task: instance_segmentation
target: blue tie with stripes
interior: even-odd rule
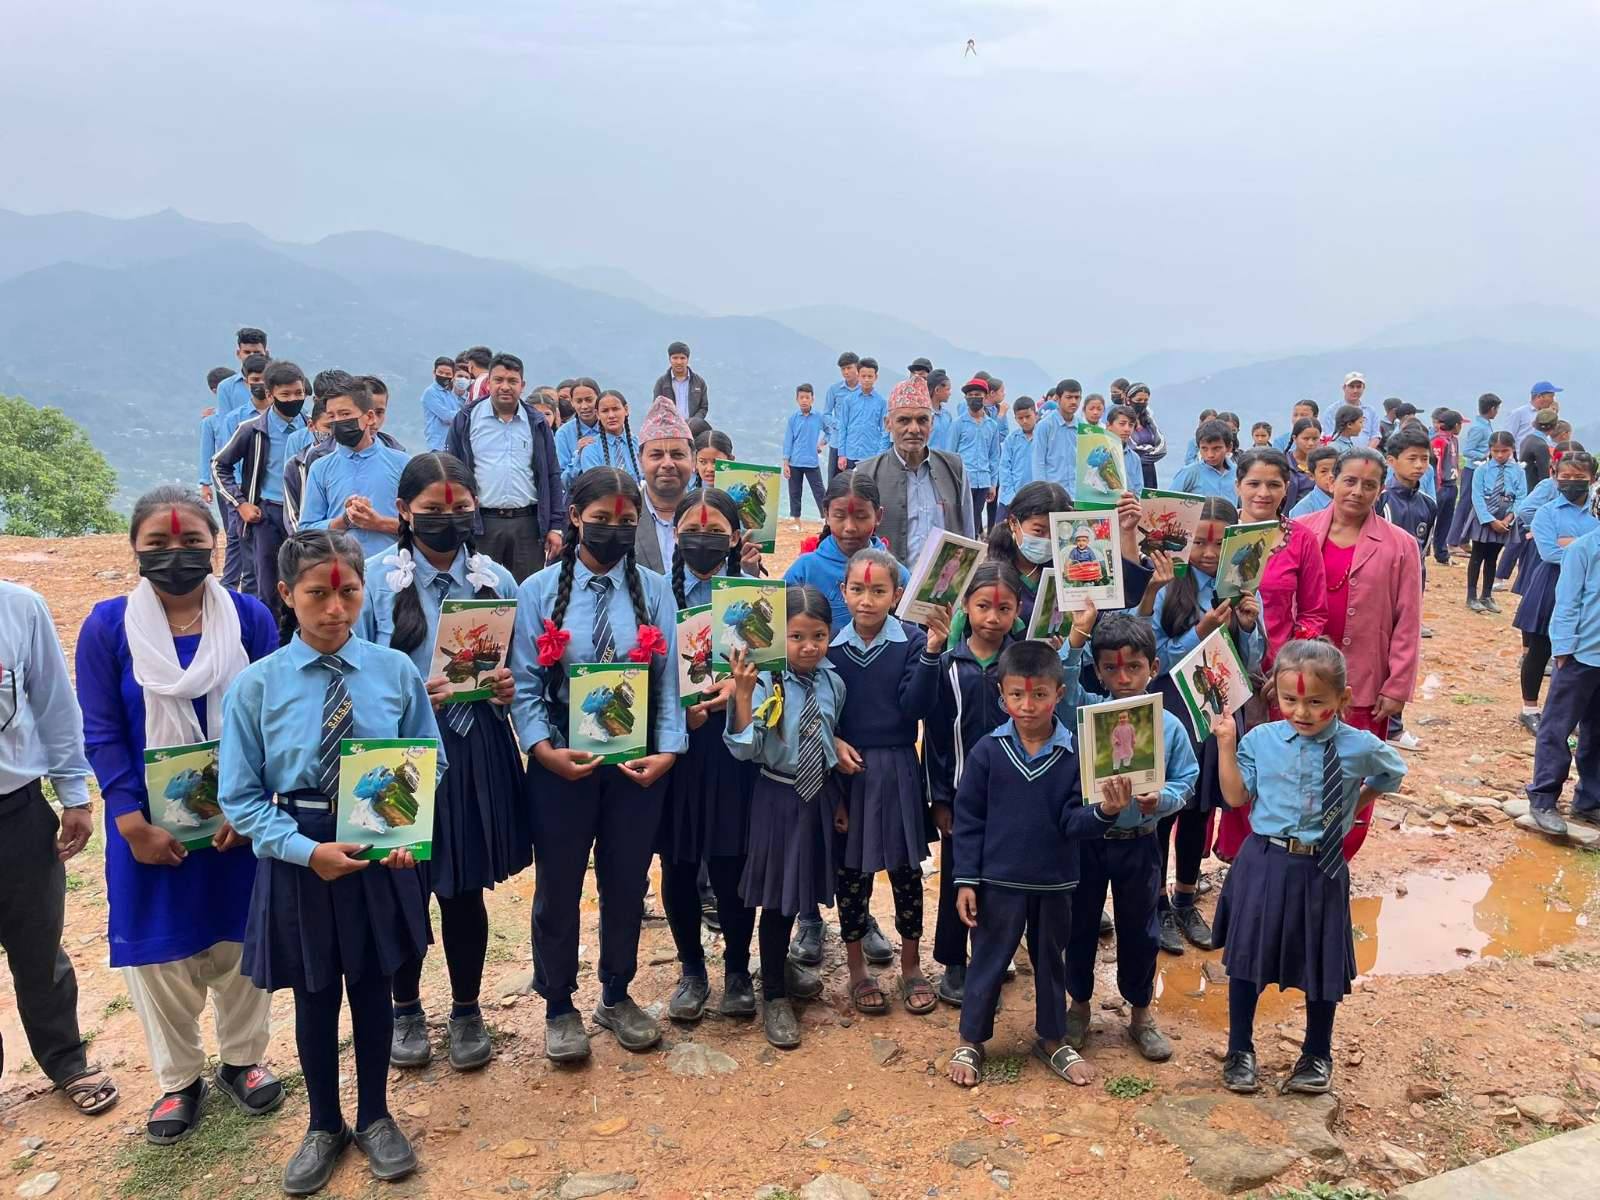
[[[1344,862],[1342,851],[1343,835],[1348,811],[1360,789],[1350,789],[1348,795],[1340,762],[1335,745],[1337,730],[1324,745],[1323,762],[1322,828],[1318,858],[1319,868],[1330,878],[1334,877]]]
[[[592,638],[594,650],[594,661],[598,663],[611,663],[615,657],[615,645],[609,618],[609,604],[614,582],[608,576],[594,576],[588,582],[587,587],[594,593],[595,609]]]
[[[330,672],[323,709],[319,745],[319,788],[332,803],[337,803],[340,759],[340,742],[351,735],[353,725],[351,700],[344,680],[344,673],[348,668],[344,661],[334,655],[321,655],[316,663]]]

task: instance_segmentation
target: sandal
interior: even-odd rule
[[[146,1141],[154,1145],[171,1145],[193,1134],[200,1122],[201,1109],[210,1088],[202,1077],[196,1093],[178,1092],[164,1095],[153,1105],[147,1117],[145,1132]],[[173,1132],[165,1132],[166,1126],[177,1126]]]
[[[1032,1048],[1033,1054],[1057,1077],[1076,1086],[1086,1086],[1093,1081],[1092,1073],[1088,1078],[1076,1079],[1070,1073],[1076,1066],[1088,1066],[1087,1061],[1070,1046],[1064,1043],[1053,1052],[1046,1052],[1042,1041],[1036,1039]]]
[[[851,1001],[856,1010],[865,1015],[884,1015],[887,1011],[888,1006],[886,998],[877,980],[868,976],[850,988]],[[878,996],[875,1004],[867,999],[874,995]]]
[[[982,1082],[984,1059],[983,1051],[972,1046],[962,1045],[951,1054],[947,1066],[947,1077],[959,1087],[968,1088],[975,1087]],[[974,1077],[972,1083],[965,1083],[955,1079],[949,1075],[949,1069],[956,1066],[964,1066],[973,1072]]]
[[[96,1115],[114,1106],[121,1097],[115,1082],[103,1071],[98,1068],[89,1068],[82,1073],[57,1085],[57,1086],[82,1115]]]
[[[900,982],[900,993],[907,1011],[915,1015],[923,1015],[933,1010],[937,1003],[937,996],[928,980],[920,975],[907,978],[902,978]],[[924,997],[924,1001],[914,1002],[912,997]]]

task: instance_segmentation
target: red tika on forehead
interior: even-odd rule
[[[1128,664],[1126,659],[1124,650],[1119,648],[1116,653],[1116,657],[1114,661],[1114,666],[1118,669],[1125,669]]]
[[[180,521],[175,505],[169,509],[170,526],[170,530],[173,536],[178,536],[181,532]]]
[[[1296,695],[1303,697],[1306,693],[1305,679],[1303,672],[1297,672],[1296,677]]]
[[[872,566],[871,562],[864,563],[864,581],[866,585],[870,586],[872,581]]]
[[[615,495],[614,502],[614,516],[620,518],[623,511],[624,499],[622,494],[619,492]]]
[[[336,557],[332,563],[330,574],[330,585],[335,589],[341,588],[341,576],[339,560]]]
[[[1001,603],[1001,591],[997,584],[992,588],[991,597],[991,603],[993,607],[998,608]]]
[[[708,523],[708,519],[709,515],[708,506],[703,502],[699,509],[699,524],[704,528]]]
[[[452,487],[447,480],[444,485],[444,498],[447,505],[454,503],[454,495]]]

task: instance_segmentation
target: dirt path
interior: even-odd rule
[[[531,871],[493,893],[485,1008],[500,1041],[497,1062],[475,1077],[454,1076],[446,1065],[391,1077],[392,1108],[420,1145],[423,1173],[394,1189],[373,1183],[350,1157],[327,1195],[476,1197],[590,1194],[582,1176],[614,1174],[644,1197],[749,1197],[767,1183],[798,1191],[818,1174],[836,1173],[880,1197],[1034,1195],[1197,1197],[1215,1194],[1192,1174],[1185,1154],[1139,1121],[1146,1105],[1215,1096],[1227,1001],[1216,954],[1162,959],[1157,1013],[1178,1048],[1170,1064],[1144,1064],[1121,1035],[1119,1013],[1100,1007],[1088,1054],[1124,1100],[1099,1085],[1079,1091],[1048,1080],[1023,1053],[1031,1020],[1031,977],[1010,985],[992,1049],[994,1080],[970,1093],[948,1086],[938,1070],[956,1038],[956,1013],[851,1017],[838,944],[830,939],[826,996],[804,1009],[805,1046],[790,1055],[769,1050],[756,1024],[710,1019],[697,1030],[669,1029],[665,1052],[633,1057],[601,1037],[588,1068],[556,1071],[543,1058],[542,1003],[515,990],[530,973]],[[1532,741],[1514,724],[1518,642],[1508,618],[1467,615],[1461,601],[1461,568],[1432,570],[1424,619],[1442,635],[1423,644],[1428,689],[1407,712],[1427,746],[1355,866],[1360,981],[1335,1027],[1339,1136],[1350,1164],[1315,1169],[1391,1187],[1420,1165],[1430,1175],[1591,1118],[1600,1093],[1600,1010],[1600,946],[1590,922],[1600,909],[1600,857],[1551,846],[1516,830],[1497,806],[1474,801],[1515,797],[1528,775]],[[97,842],[72,868],[65,942],[78,968],[81,1019],[98,1060],[116,1071],[125,1099],[105,1118],[82,1121],[42,1088],[17,1024],[8,976],[0,979],[0,1027],[10,1052],[0,1091],[0,1124],[9,1153],[9,1192],[46,1171],[62,1176],[52,1195],[80,1197],[276,1196],[280,1164],[303,1130],[304,1100],[293,1094],[279,1117],[252,1123],[213,1103],[199,1135],[175,1151],[147,1148],[139,1135],[154,1089],[140,1028],[106,959],[104,897]],[[0,574],[44,593],[68,645],[94,600],[131,587],[126,544],[112,537],[47,543],[0,537]],[[1281,1075],[1296,1053],[1301,1007],[1274,994],[1263,999],[1257,1037],[1265,1071]],[[668,928],[656,919],[645,927],[636,998],[663,1002],[677,976]],[[295,1068],[289,996],[276,1001],[271,1062],[286,1075]],[[579,1005],[594,1004],[594,895],[590,890]],[[448,1003],[441,956],[433,954],[423,977],[430,1012],[441,1018]],[[1099,997],[1115,996],[1109,960],[1100,967]],[[1278,1178],[1285,1187],[1315,1177],[1305,1164]],[[1212,1128],[1233,1130],[1237,1111],[1218,1108]],[[1243,1122],[1238,1143],[1272,1135]],[[1525,1119],[1509,1098],[1547,1096],[1549,1106],[1524,1101]],[[880,888],[880,915],[889,928],[888,888]]]

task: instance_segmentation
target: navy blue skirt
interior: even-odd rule
[[[793,786],[758,771],[752,794],[747,855],[739,890],[741,899],[750,907],[769,908],[786,915],[796,915],[815,906],[833,907],[835,882],[834,809],[841,795],[831,777],[816,798],[803,802]]]
[[[749,835],[751,797],[757,770],[756,764],[735,759],[724,745],[725,711],[712,711],[701,728],[689,731],[689,749],[678,757],[667,779],[667,791],[655,849],[666,862],[699,862],[708,857],[738,857],[744,855]]]
[[[438,726],[449,766],[438,790],[431,861],[417,865],[424,891],[447,898],[491,888],[528,867],[533,860],[530,806],[524,790],[524,765],[509,723],[500,717],[489,702],[479,702],[471,730],[460,736],[441,719]]]
[[[425,896],[416,870],[393,870],[377,864],[330,882],[322,880],[309,868],[276,859],[263,859],[258,864],[245,933],[240,971],[267,992],[289,988],[317,991],[376,972],[386,976],[424,955],[430,939]],[[297,812],[287,807],[302,834],[320,843],[334,840],[335,823],[333,813]]]
[[[1497,532],[1479,521],[1475,508],[1468,499],[1469,514],[1462,535],[1463,542],[1479,542],[1506,545],[1520,541],[1522,535],[1516,522],[1505,532]]]
[[[1538,553],[1536,548],[1526,552],[1522,578],[1523,584],[1522,597],[1512,622],[1513,627],[1523,632],[1546,635],[1554,607],[1556,589],[1560,574],[1560,564],[1546,561]]]
[[[866,769],[854,774],[837,776],[845,795],[850,824],[839,852],[840,865],[867,874],[921,863],[935,834],[921,764],[913,746],[858,749]]]
[[[1313,855],[1294,855],[1254,833],[1243,844],[1228,873],[1213,921],[1213,943],[1223,950],[1223,961],[1230,980],[1304,991],[1308,1000],[1337,1002],[1350,992],[1356,969],[1350,906],[1349,868],[1342,866],[1333,879],[1322,873]]]

